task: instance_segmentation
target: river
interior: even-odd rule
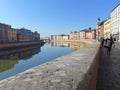
[[[22,72],[26,70],[39,65],[52,60],[59,57],[67,54],[79,49],[85,45],[81,44],[83,45],[76,43],[78,44],[74,43],[57,42],[55,43],[47,43],[44,45],[43,46],[37,45],[31,47],[27,47],[15,49],[6,50],[0,51],[0,80],[2,80],[9,77]]]

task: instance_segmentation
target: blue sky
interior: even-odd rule
[[[68,34],[72,31],[79,31],[82,29],[88,28],[90,27],[95,28],[98,16],[99,17],[103,20],[109,17],[110,17],[110,12],[119,2],[120,4],[120,0],[0,0],[0,21],[1,23],[5,23],[11,25],[12,25],[13,28],[20,28],[24,27],[33,31],[38,31],[41,35],[41,37],[52,35],[64,34]]]

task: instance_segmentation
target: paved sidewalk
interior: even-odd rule
[[[102,49],[101,54],[100,60],[99,65],[100,63],[98,75],[97,88],[96,90],[120,90],[120,43],[116,43],[116,46],[111,48],[113,49],[112,50],[110,55],[107,55],[106,50],[105,48]]]

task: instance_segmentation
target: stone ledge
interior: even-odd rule
[[[96,74],[96,73],[98,69],[98,62],[100,45],[99,43],[96,43],[89,45],[79,50],[69,54],[68,55],[57,58],[52,61],[32,68],[24,72],[11,77],[4,80],[0,81],[0,90],[94,90],[92,89],[96,87],[94,86],[96,85],[91,86],[91,82],[93,82],[95,85]],[[88,89],[89,88],[91,89]]]

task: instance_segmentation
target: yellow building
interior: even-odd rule
[[[93,29],[92,32],[92,39],[96,39],[96,29]]]
[[[106,38],[110,36],[110,24],[111,18],[108,18],[104,23],[104,37]]]
[[[62,40],[62,35],[57,35],[56,38],[56,40]]]
[[[63,35],[63,38],[61,39],[65,40],[69,40],[69,35]]]
[[[93,37],[92,30],[87,30],[86,33],[86,39],[93,39]]]
[[[11,28],[8,30],[8,40],[11,41],[16,41],[17,39],[17,31],[15,29]]]
[[[80,32],[71,32],[70,35],[70,39],[73,40],[79,40],[80,38]]]

